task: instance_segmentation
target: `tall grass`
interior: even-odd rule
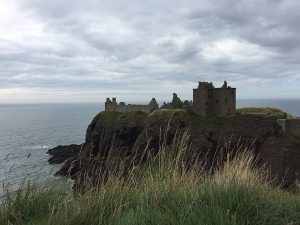
[[[82,195],[76,194],[71,196],[62,188],[58,189],[51,186],[45,189],[40,189],[33,184],[26,185],[14,193],[7,190],[0,207],[0,224],[57,225],[120,224],[124,225],[163,224],[185,224],[221,225],[268,224],[272,225],[281,224],[300,224],[300,192],[292,193],[283,191],[273,186],[267,178],[267,171],[256,166],[255,160],[249,149],[241,149],[236,155],[225,155],[225,162],[219,164],[218,168],[207,172],[204,158],[195,157],[190,161],[191,155],[188,132],[178,133],[171,146],[162,141],[158,155],[148,155],[147,162],[136,165],[124,174],[122,170],[123,166],[108,175],[106,180],[93,188],[90,183],[95,184],[89,175],[82,184],[89,186],[89,191]]]

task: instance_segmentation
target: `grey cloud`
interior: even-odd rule
[[[49,1],[29,0],[14,0],[16,6],[15,13],[20,13],[16,19],[23,30],[10,30],[0,30],[0,89],[18,87],[31,88],[70,89],[87,91],[99,88],[111,92],[120,90],[132,92],[137,89],[145,92],[157,85],[155,91],[159,95],[175,87],[180,87],[183,94],[188,92],[192,84],[200,80],[211,80],[219,82],[226,79],[239,85],[261,80],[262,85],[266,83],[283,82],[288,78],[300,84],[299,72],[300,68],[299,60],[300,54],[300,29],[298,25],[300,5],[297,0],[269,0],[217,1],[176,0],[170,1],[127,1],[121,0],[111,1],[105,0],[101,1],[93,0],[80,1],[58,0]],[[30,20],[28,27],[22,26],[23,20]],[[186,88],[181,85],[186,84]]]

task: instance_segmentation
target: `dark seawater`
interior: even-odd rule
[[[104,108],[103,102],[98,104],[51,104],[29,105],[0,105],[0,183],[9,182],[13,187],[17,187],[25,178],[36,178],[41,181],[49,179],[56,172],[60,165],[49,165],[47,161],[49,157],[46,153],[48,149],[58,145],[79,144],[84,142],[86,129],[94,116]],[[238,100],[237,107],[259,106],[280,108],[293,115],[300,116],[300,100]]]
[[[49,157],[46,153],[48,149],[60,145],[65,145],[74,143],[79,144],[84,142],[86,129],[88,125],[96,114],[103,110],[103,104],[41,104],[39,105],[0,105],[0,184],[9,182],[12,187],[17,187],[25,179],[36,179],[40,182],[52,177],[59,167],[59,165],[49,165],[47,161]]]

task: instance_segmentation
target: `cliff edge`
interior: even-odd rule
[[[169,146],[171,150],[175,140],[184,134],[188,137],[190,156],[186,158],[186,162],[201,157],[205,158],[207,167],[213,168],[215,156],[223,152],[236,152],[247,148],[253,152],[261,165],[267,166],[272,179],[286,187],[293,185],[300,171],[300,139],[292,135],[284,133],[276,121],[276,117],[243,114],[226,117],[201,117],[188,110],[182,109],[158,109],[149,114],[141,112],[130,112],[126,113],[114,112],[101,112],[93,119],[87,129],[85,143],[80,146],[67,147],[73,154],[65,154],[67,159],[56,175],[68,176],[75,180],[75,187],[79,188],[84,174],[92,177],[96,174],[105,177],[109,168],[121,163],[126,167],[133,167],[137,162],[142,163],[148,160],[150,155],[155,155],[160,150],[162,145]],[[52,163],[56,163],[55,156],[59,153],[52,150]]]

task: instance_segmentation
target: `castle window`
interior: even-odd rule
[[[216,100],[216,104],[218,104],[218,102],[220,101]]]
[[[231,94],[234,94],[234,91],[231,91]]]
[[[227,103],[227,98],[225,98],[225,103]]]

